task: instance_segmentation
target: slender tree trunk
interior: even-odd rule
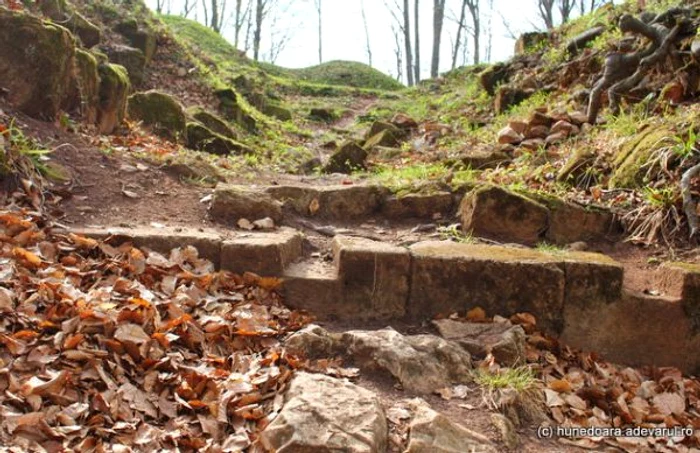
[[[487,40],[485,60],[487,62],[491,62],[492,53],[493,35],[492,19],[493,15],[493,6],[494,0],[489,0],[489,12],[487,24],[487,29],[488,31],[487,36]]]
[[[265,0],[255,0],[258,2],[256,3],[255,28],[253,42],[254,60],[259,62],[259,56],[261,36],[263,17],[264,19],[264,14]]]
[[[480,64],[480,49],[481,21],[479,4],[480,0],[466,0],[472,21],[473,51],[473,64]]]
[[[363,23],[365,35],[366,43],[366,49],[368,60],[368,65],[372,68],[372,57],[371,44],[368,25],[364,5],[364,0],[361,0],[361,12]]]
[[[218,33],[220,32],[219,15],[219,7],[218,0],[211,0],[211,21],[210,26],[214,31]]]
[[[202,3],[204,15],[204,23],[207,27],[209,23],[208,12],[207,0],[202,0]]]
[[[409,0],[404,0],[403,5],[403,15],[404,23],[403,27],[404,37],[406,64],[406,70],[408,85],[413,86],[414,85],[412,53],[411,45],[410,28],[410,19]]]
[[[401,81],[403,77],[403,64],[402,59],[400,33],[393,24],[392,29],[394,37],[395,43],[395,54],[396,60],[397,78],[396,76],[397,81]]]
[[[538,6],[539,14],[545,24],[546,28],[550,30],[554,28],[554,17],[553,13],[554,3],[555,0],[538,0]]]
[[[415,0],[414,5],[414,51],[415,55],[414,62],[414,81],[417,85],[421,79],[421,68],[420,45],[420,38],[419,25],[420,21],[419,6],[420,2],[419,0]]]
[[[433,15],[433,43],[431,69],[431,77],[434,78],[438,77],[439,69],[440,53],[442,29],[444,16],[445,0],[434,0]]]
[[[234,47],[238,49],[239,45],[239,41],[240,33],[242,26],[242,20],[241,16],[242,10],[242,0],[236,0],[235,13],[234,36]]]
[[[322,0],[316,0],[316,6],[318,18],[318,50],[319,64],[323,63],[322,40]]]
[[[453,49],[452,62],[451,69],[455,69],[457,64],[457,58],[461,44],[462,34],[463,29],[466,16],[466,6],[467,0],[462,0],[460,16],[458,24],[458,28],[455,43]]]

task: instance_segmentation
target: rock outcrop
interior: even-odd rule
[[[152,91],[137,93],[129,97],[128,104],[128,114],[130,118],[137,121],[141,121],[144,125],[149,126],[158,135],[171,140],[180,140],[186,138],[186,116],[183,107],[176,99],[169,95],[158,91],[150,90]]]

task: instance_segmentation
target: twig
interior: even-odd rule
[[[691,180],[700,173],[700,164],[697,164],[684,172],[680,183],[683,200],[683,208],[689,223],[690,229],[690,237],[693,238],[698,230],[698,225],[697,204],[693,199],[690,184],[691,186]]]

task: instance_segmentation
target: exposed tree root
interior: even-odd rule
[[[700,174],[700,164],[697,164],[684,172],[680,183],[683,200],[683,208],[687,218],[690,229],[690,237],[693,239],[698,231],[699,225],[697,210],[697,203],[693,198],[691,187],[691,182],[693,178]]]

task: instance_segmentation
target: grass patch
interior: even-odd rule
[[[381,167],[372,177],[378,183],[386,187],[393,192],[398,192],[403,191],[423,185],[427,183],[443,180],[447,177],[450,171],[449,168],[442,164],[418,164],[415,165],[397,168],[389,167]]]
[[[476,383],[490,390],[514,389],[519,392],[525,391],[534,387],[537,381],[535,374],[528,366],[521,366],[514,368],[502,368],[494,372],[484,369],[480,369],[476,370],[474,378]]]
[[[325,85],[335,85],[382,90],[394,91],[402,89],[406,87],[391,77],[363,63],[347,61],[331,61],[322,64],[306,68],[290,70],[295,76],[304,81]]]
[[[458,224],[454,224],[444,227],[439,227],[437,230],[440,236],[441,240],[449,240],[455,242],[467,244],[472,244],[476,243],[476,239],[469,233],[465,233],[461,231]]]

